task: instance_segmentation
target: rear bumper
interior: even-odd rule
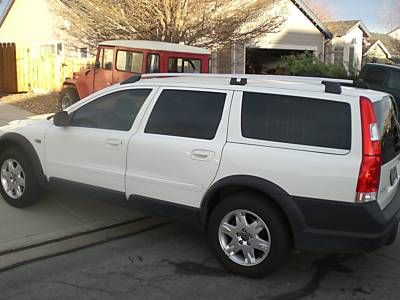
[[[400,189],[397,194],[390,204],[382,211],[377,201],[369,203],[360,204],[301,198],[293,198],[303,218],[304,229],[294,232],[294,240],[296,248],[307,250],[340,251],[348,252],[355,251],[371,251],[381,247],[392,243],[396,238],[400,216]]]

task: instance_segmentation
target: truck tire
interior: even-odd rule
[[[65,87],[60,93],[58,103],[58,110],[61,111],[65,110],[68,107],[80,100],[79,94],[78,93],[75,87]]]
[[[248,193],[242,192],[230,195],[226,197],[215,207],[210,216],[207,228],[207,232],[211,247],[215,255],[225,269],[233,273],[248,277],[257,278],[267,276],[280,266],[287,257],[291,248],[291,237],[288,225],[285,219],[279,209],[265,197],[254,193]]]
[[[40,200],[41,188],[36,178],[31,161],[27,155],[17,147],[9,147],[0,153],[0,193],[4,200],[10,205],[17,208],[22,208],[31,206],[35,204]]]

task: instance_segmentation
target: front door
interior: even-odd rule
[[[94,74],[94,92],[98,91],[109,86],[113,84],[113,73],[114,51],[114,47],[100,47],[98,55],[98,60],[100,64],[99,68],[96,68]]]
[[[226,142],[228,117],[232,93],[224,91],[203,89],[191,90],[172,88],[164,88],[159,93],[157,99],[147,113],[138,131],[132,138],[128,147],[128,155],[126,181],[127,196],[137,195],[194,207],[198,207],[205,192],[213,181],[217,173],[223,148]]]
[[[138,125],[135,120],[152,89],[146,88],[140,89],[129,89],[111,93],[84,104],[73,112],[69,112],[71,119],[69,127],[63,127],[51,126],[47,132],[45,139],[45,166],[48,177],[58,178],[118,191],[125,192],[125,187],[126,155],[128,142]]]

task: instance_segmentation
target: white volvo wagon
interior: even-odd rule
[[[369,251],[393,242],[397,233],[400,205],[399,182],[400,136],[394,101],[388,94],[369,90],[343,87],[339,83],[314,79],[286,77],[215,75],[194,75],[161,74],[135,77],[96,93],[54,115],[13,122],[0,128],[1,195],[10,205],[22,208],[38,202],[42,188],[58,183],[85,186],[113,192],[121,196],[120,202],[151,214],[166,216],[202,227],[207,231],[213,252],[227,270],[246,276],[257,277],[266,275],[283,263],[291,248],[336,251]]]

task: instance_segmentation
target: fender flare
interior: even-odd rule
[[[214,195],[225,188],[233,187],[248,188],[263,193],[277,205],[282,211],[286,217],[293,234],[303,231],[306,227],[306,223],[304,219],[303,215],[293,199],[286,191],[274,183],[265,179],[259,177],[248,175],[234,175],[219,180],[212,185],[203,198],[200,208],[200,220],[203,226],[206,226],[209,213],[212,206],[213,198]]]
[[[0,137],[0,148],[4,144],[10,143],[16,145],[22,149],[28,156],[32,163],[32,166],[36,177],[40,185],[45,186],[47,183],[46,177],[44,174],[41,162],[38,155],[36,151],[29,140],[23,136],[17,133],[7,133]]]

